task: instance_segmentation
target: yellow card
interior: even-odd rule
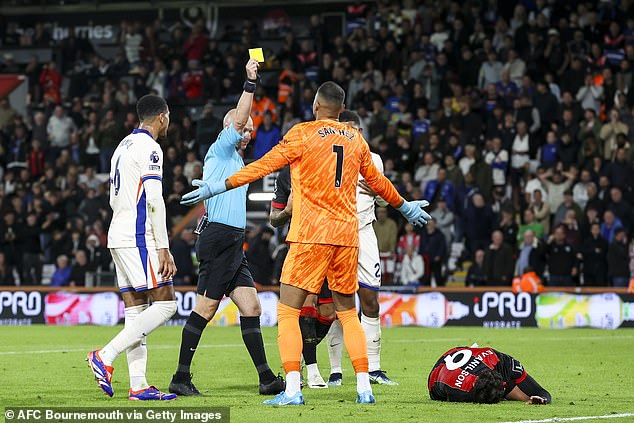
[[[250,59],[254,59],[258,61],[259,63],[263,63],[264,61],[264,57],[262,48],[255,48],[253,49],[249,49],[249,53]]]

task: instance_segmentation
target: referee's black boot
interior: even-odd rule
[[[279,374],[273,381],[266,384],[262,383],[259,386],[259,394],[264,395],[276,395],[284,391],[286,386],[283,378]]]
[[[202,395],[192,382],[191,378],[192,374],[188,378],[182,379],[178,379],[176,373],[172,379],[168,388],[170,393],[174,393],[180,396],[198,396]]]

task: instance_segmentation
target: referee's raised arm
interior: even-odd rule
[[[238,102],[233,120],[233,125],[237,132],[241,133],[244,128],[247,124],[250,114],[254,94],[256,87],[258,63],[255,59],[251,59],[247,62],[246,69],[246,74],[247,78],[243,86],[243,92]]]

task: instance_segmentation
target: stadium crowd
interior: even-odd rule
[[[406,199],[428,199],[435,220],[420,231],[406,225],[392,209],[378,209],[375,227],[381,251],[398,270],[394,283],[444,285],[454,270],[468,267],[467,285],[510,285],[513,277],[533,273],[550,286],[627,286],[634,268],[634,147],[634,1],[476,0],[466,1],[383,1],[342,5],[346,13],[346,35],[331,35],[318,16],[307,17],[305,26],[277,28],[279,49],[266,49],[263,82],[258,86],[252,112],[257,132],[246,158],[260,158],[296,123],[312,119],[312,96],[320,83],[332,79],[347,90],[347,106],[360,114],[365,138],[384,160],[385,172]],[[171,223],[177,223],[189,210],[178,203],[194,178],[201,176],[203,156],[222,128],[221,113],[214,114],[214,106],[233,103],[241,91],[246,48],[257,45],[262,29],[252,19],[211,39],[202,20],[190,24],[175,22],[169,28],[158,20],[153,23],[125,21],[120,25],[120,46],[113,58],[99,57],[85,39],[73,36],[55,42],[43,22],[31,28],[6,27],[1,35],[3,48],[52,47],[55,60],[40,64],[36,56],[25,66],[17,65],[9,52],[0,61],[0,73],[24,73],[29,81],[28,115],[17,114],[6,98],[0,100],[0,284],[39,284],[44,264],[55,264],[52,285],[84,285],[87,274],[111,269],[105,238],[110,216],[107,175],[115,146],[137,125],[134,103],[141,96],[152,91],[167,98],[172,110],[172,125],[163,146],[165,157],[164,190]],[[278,282],[280,241],[269,227],[253,228],[247,250],[256,281],[264,285]],[[194,284],[193,234],[187,229],[174,236],[172,248],[178,268],[177,283]],[[202,114],[193,116],[186,105],[203,105]]]

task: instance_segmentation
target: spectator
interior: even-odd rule
[[[448,208],[446,202],[442,199],[437,201],[435,209],[433,210],[431,214],[436,223],[438,229],[443,235],[447,243],[447,248],[450,249],[451,244],[453,240],[453,235],[454,215]]]
[[[191,34],[183,46],[184,52],[188,61],[195,61],[200,62],[207,47],[208,39],[202,30],[204,29],[202,21],[197,21],[192,27]]]
[[[42,270],[41,253],[40,234],[41,230],[38,220],[37,214],[33,213],[28,213],[26,220],[26,224],[20,229],[20,238],[22,250],[22,264],[23,266],[21,280],[21,285],[35,285],[41,283],[42,279]]]
[[[268,226],[263,226],[248,240],[248,247],[246,251],[246,256],[255,282],[265,285],[271,285],[271,272],[273,265],[273,261],[270,249],[270,242],[275,232]]]
[[[447,170],[441,167],[438,171],[436,179],[430,180],[427,184],[424,191],[424,196],[428,201],[432,203],[442,198],[447,204],[448,210],[454,210],[455,187],[451,182],[447,180]]]
[[[580,228],[576,214],[573,209],[568,209],[562,222],[565,227],[566,238],[566,242],[577,252],[582,243]]]
[[[463,219],[463,227],[465,231],[467,252],[474,252],[478,249],[482,249],[486,247],[492,231],[494,223],[494,216],[490,206],[486,204],[483,196],[476,192],[471,198],[471,202],[467,207]]]
[[[100,170],[102,173],[106,173],[110,172],[110,162],[115,149],[121,140],[123,133],[123,129],[121,125],[116,122],[114,112],[113,110],[107,110],[99,126],[97,138],[97,143],[100,153]]]
[[[503,68],[502,63],[498,61],[495,52],[492,51],[488,53],[487,58],[488,60],[481,65],[479,73],[479,85],[480,89],[484,89],[487,85],[492,84],[496,84],[500,79],[500,74]]]
[[[506,177],[508,166],[509,156],[507,151],[502,148],[502,141],[498,136],[492,140],[492,148],[484,155],[484,161],[492,167],[492,172],[493,182],[495,186],[506,186]]]
[[[491,236],[491,243],[486,252],[484,260],[484,267],[487,279],[486,284],[494,286],[510,286],[512,280],[514,269],[513,255],[512,250],[504,241],[503,233],[499,230],[494,230]]]
[[[433,154],[430,152],[426,152],[423,157],[423,164],[417,168],[414,177],[415,182],[420,183],[421,191],[425,191],[428,183],[433,180],[437,178],[438,171],[441,167],[435,162]]]
[[[603,87],[595,85],[592,74],[587,74],[585,78],[584,85],[576,92],[576,99],[584,110],[589,109],[593,110],[595,114],[599,114],[601,105],[600,101],[603,95]]]
[[[634,214],[631,206],[623,197],[621,189],[617,187],[610,188],[610,200],[607,206],[607,209],[613,212],[616,217],[623,223],[624,229],[628,230],[632,227],[632,223],[631,223],[634,219]]]
[[[183,230],[172,242],[171,249],[177,269],[177,272],[174,278],[175,285],[195,285],[195,270],[192,258],[193,254],[195,239],[196,238],[190,230]]]
[[[605,171],[606,182],[609,181],[614,186],[619,188],[625,192],[632,192],[632,182],[634,179],[634,169],[632,164],[633,160],[627,158],[627,150],[624,148],[617,148],[614,161],[608,165]]]
[[[254,145],[253,156],[256,160],[262,157],[276,145],[278,144],[282,137],[282,135],[279,127],[273,123],[271,112],[267,110],[264,113],[263,121],[258,130]]]
[[[43,95],[44,100],[50,104],[59,104],[61,101],[61,96],[60,91],[62,80],[62,76],[57,70],[55,61],[51,61],[50,63],[44,65],[40,74],[39,81]]]
[[[624,228],[623,224],[619,218],[615,216],[614,212],[610,210],[605,210],[603,217],[603,223],[601,227],[601,235],[610,245],[615,238],[616,232]]]
[[[430,220],[421,233],[421,243],[419,247],[419,252],[428,264],[426,267],[428,271],[425,272],[424,281],[424,285],[439,286],[444,286],[445,282],[443,272],[443,265],[447,257],[447,242],[441,231],[437,229],[435,220]],[[433,275],[434,281],[432,282],[432,277]]]
[[[566,241],[565,226],[561,225],[555,228],[553,233],[548,239],[546,249],[546,258],[549,274],[549,285],[554,286],[574,286],[574,279],[577,275],[578,271],[576,255],[572,247]]]
[[[603,144],[602,146],[603,156],[604,160],[614,160],[617,148],[617,139],[618,135],[622,134],[626,136],[628,135],[629,129],[620,119],[619,113],[615,108],[609,112],[609,122],[606,122],[601,128],[599,136]]]
[[[508,245],[514,250],[518,237],[518,226],[516,222],[513,210],[508,208],[503,208],[501,211],[499,220],[497,224],[496,230],[502,231],[503,235],[504,242]]]
[[[574,171],[572,170],[568,172],[554,171],[550,170],[538,175],[538,177],[544,186],[548,194],[548,199],[551,213],[555,213],[564,200],[564,193],[571,187],[576,175]]]
[[[275,109],[275,103],[270,98],[265,95],[264,89],[262,85],[258,85],[256,89],[255,94],[253,98],[253,103],[251,115],[253,120],[254,128],[254,132],[258,133],[257,132],[258,127],[260,126],[264,119],[264,115],[266,111],[269,111],[271,115],[271,119],[274,124],[277,120],[277,113]]]
[[[543,243],[536,237],[533,231],[529,229],[523,233],[523,242],[520,244],[515,274],[520,276],[531,270],[534,271],[541,279],[545,269],[544,252]]]
[[[2,252],[0,252],[0,286],[11,286],[15,285],[15,278],[13,273],[13,269],[9,263],[7,263],[6,255]]]
[[[543,233],[546,234],[550,233],[550,207],[549,203],[543,201],[543,195],[541,190],[538,189],[533,192],[533,200],[530,204],[529,208],[532,212],[534,214],[535,222],[541,224],[543,229]],[[543,237],[539,236],[537,237],[540,239]]]
[[[585,238],[580,251],[580,257],[583,263],[582,272],[583,276],[584,286],[606,286],[607,266],[606,256],[608,251],[608,243],[601,235],[601,225],[597,222],[591,224],[590,236]]]
[[[206,155],[210,145],[216,140],[218,135],[222,129],[222,123],[221,119],[215,116],[213,112],[213,104],[209,102],[204,105],[201,119],[197,122],[195,140],[199,147],[198,149],[199,157],[203,159]]]
[[[624,229],[618,229],[615,234],[614,239],[610,244],[608,248],[607,260],[608,274],[609,279],[612,286],[618,288],[625,288],[628,286],[630,277],[628,245],[627,236]]]
[[[583,213],[581,208],[574,202],[573,197],[573,192],[570,190],[565,190],[563,201],[557,210],[554,216],[553,225],[556,226],[563,222],[566,217],[568,211],[573,210],[578,220],[580,219]]]
[[[531,143],[526,122],[521,121],[517,123],[517,133],[512,145],[511,166],[516,175],[521,173],[523,168],[530,161],[530,147]]]
[[[591,174],[589,170],[583,169],[580,173],[580,177],[578,182],[574,186],[572,190],[573,198],[574,203],[581,209],[585,209],[589,198],[588,193],[588,187],[593,183]]]
[[[59,105],[55,107],[54,114],[50,118],[47,125],[47,131],[51,147],[55,151],[54,155],[56,156],[59,154],[59,150],[68,146],[70,142],[70,138],[71,132],[75,131],[76,129],[75,125],[72,119],[66,115],[63,107]]]
[[[69,265],[69,260],[67,255],[61,254],[56,259],[56,269],[51,279],[51,286],[60,287],[69,285],[72,269]]]
[[[470,287],[481,286],[485,286],[487,281],[487,277],[486,272],[484,267],[485,251],[481,249],[475,251],[473,262],[469,268],[466,278],[465,282],[466,286]]]
[[[68,281],[69,286],[85,286],[86,284],[87,276],[90,271],[90,268],[88,263],[87,256],[85,251],[80,249],[75,252],[75,261],[70,274]]]
[[[539,239],[542,239],[545,233],[546,233],[541,223],[535,220],[535,215],[532,209],[529,208],[524,211],[523,219],[524,217],[524,222],[519,228],[517,238],[517,240],[520,244],[524,239],[524,233],[529,230]]]
[[[379,251],[382,253],[393,253],[396,248],[398,229],[396,222],[388,216],[388,212],[386,208],[382,207],[377,207],[376,210],[377,219],[373,224],[374,229],[377,236]]]
[[[412,247],[414,251],[418,251],[420,244],[420,234],[416,233],[413,225],[407,222],[404,228],[405,233],[400,236],[398,243],[397,251],[401,259],[405,254],[407,248]]]
[[[405,251],[401,266],[401,272],[400,277],[402,285],[419,285],[424,274],[425,270],[423,259],[421,255],[415,250],[413,246],[408,246]]]

